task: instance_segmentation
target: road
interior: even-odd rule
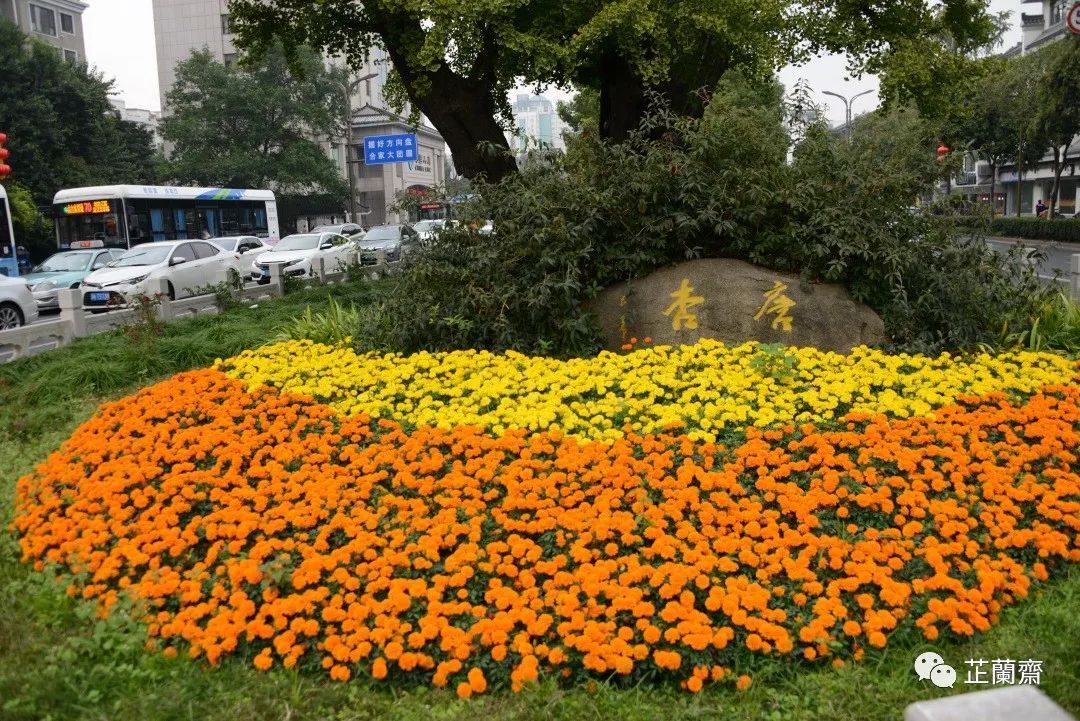
[[[1039,277],[1048,282],[1053,280],[1055,271],[1060,272],[1059,282],[1067,286],[1069,284],[1071,255],[1075,253],[1080,253],[1080,244],[1054,241],[1046,241],[991,237],[985,240],[992,247],[1004,252],[1009,250],[1012,246],[1021,244],[1025,247],[1038,249],[1044,253],[1046,257],[1039,265]]]

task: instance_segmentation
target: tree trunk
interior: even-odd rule
[[[1058,199],[1060,191],[1060,179],[1067,161],[1067,154],[1071,143],[1067,143],[1061,150],[1059,154],[1058,146],[1054,146],[1054,154],[1053,177],[1049,209],[1049,218],[1053,219],[1057,214]]]
[[[644,83],[634,72],[626,60],[613,54],[605,57],[599,70],[600,82],[600,100],[599,133],[601,138],[621,142],[625,140],[631,132],[637,129],[647,110],[646,90]]]
[[[496,182],[517,170],[516,161],[511,152],[504,132],[495,119],[496,109],[486,88],[459,76],[444,66],[434,73],[429,90],[415,101],[418,107],[433,123],[449,146],[457,172],[466,178],[475,179],[482,176],[490,182]]]
[[[496,120],[497,106],[492,94],[497,49],[493,40],[477,59],[475,71],[467,76],[454,72],[444,61],[434,69],[413,66],[410,48],[418,47],[423,34],[419,18],[403,13],[385,12],[377,29],[385,41],[386,50],[395,69],[410,90],[410,100],[432,123],[449,146],[457,172],[468,179],[486,178],[489,182],[496,182],[518,169],[504,133]],[[427,88],[421,93],[417,88]]]
[[[1018,146],[1017,188],[1016,209],[1016,218],[1021,217],[1022,201],[1022,194],[1023,160],[1023,133],[1021,129],[1020,134],[1020,142]]]
[[[709,37],[699,41],[696,51],[683,53],[680,62],[670,68],[669,80],[654,86],[649,86],[625,58],[615,53],[605,55],[598,66],[582,70],[579,80],[582,84],[593,85],[599,77],[600,103],[599,133],[601,137],[616,142],[623,142],[631,132],[639,128],[650,107],[650,91],[656,93],[676,115],[687,117],[701,117],[714,90],[730,64],[730,51],[726,48],[716,48]],[[659,128],[652,134],[658,136],[664,132]]]

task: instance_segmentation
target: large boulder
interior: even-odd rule
[[[880,345],[887,340],[882,320],[872,309],[854,300],[843,286],[831,284],[802,284],[798,276],[770,270],[734,259],[698,259],[662,269],[645,277],[609,287],[587,304],[603,331],[607,348],[617,349],[634,337],[641,339],[649,337],[654,345],[692,344],[701,338],[714,338],[733,344],[751,340],[812,347],[846,353],[858,345]]]

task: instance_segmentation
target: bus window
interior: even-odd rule
[[[92,203],[74,203],[57,207],[58,216],[56,220],[60,248],[70,248],[72,242],[84,240],[101,240],[105,246],[118,247],[128,247],[123,234],[118,211],[120,204],[117,200],[103,200]]]

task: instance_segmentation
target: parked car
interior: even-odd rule
[[[124,249],[116,249],[94,248],[96,249],[64,251],[54,254],[21,278],[30,285],[39,312],[59,310],[58,289],[76,289],[90,272],[106,267],[111,262],[120,258],[124,253]]]
[[[372,227],[358,243],[361,250],[361,264],[370,265],[376,262],[375,252],[380,250],[385,251],[387,262],[398,262],[415,245],[421,241],[418,234],[409,224],[389,224]]]
[[[344,223],[346,224],[328,225],[323,225],[317,226],[309,231],[312,233],[320,233],[324,232],[333,233],[345,236],[351,236],[364,231],[363,227],[358,224],[352,223]]]
[[[154,241],[137,245],[104,268],[91,272],[82,283],[84,308],[102,308],[127,304],[138,295],[148,294],[147,281],[154,279],[166,279],[167,293],[170,300],[193,295],[197,288],[218,284],[228,279],[230,269],[238,270],[240,254],[227,251],[210,242],[201,240]]]
[[[0,275],[0,330],[12,329],[35,321],[38,317],[38,309],[29,285],[20,277],[9,277]]]
[[[444,219],[436,219],[432,220],[423,220],[417,222],[411,226],[417,233],[421,241],[427,241],[432,240],[440,229],[445,228],[448,222]]]
[[[251,265],[250,277],[260,283],[269,283],[271,276],[270,269],[273,264],[282,264],[284,273],[291,276],[307,276],[313,273],[314,263],[321,257],[324,261],[324,267],[329,271],[336,271],[340,262],[344,262],[346,253],[357,248],[355,241],[333,232],[321,232],[290,235],[280,241],[270,251],[259,254]]]
[[[265,252],[272,248],[264,239],[253,236],[232,236],[230,237],[223,237],[211,238],[210,241],[225,250],[235,252],[243,255],[252,252]]]

